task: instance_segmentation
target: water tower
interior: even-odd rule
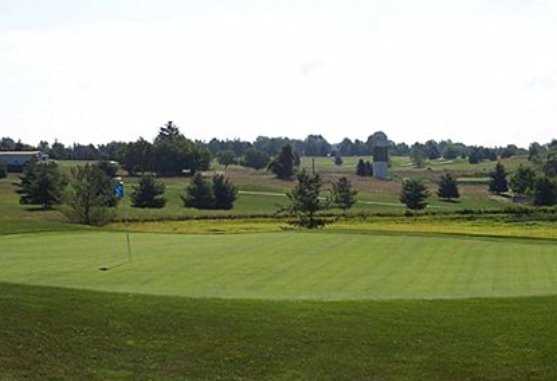
[[[388,152],[389,142],[387,136],[383,133],[377,133],[375,138],[373,150],[373,176],[378,179],[384,180],[388,179],[389,173],[389,159]]]

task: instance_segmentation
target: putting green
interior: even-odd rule
[[[557,294],[557,244],[550,242],[527,240],[442,237],[391,236],[331,233],[279,233],[224,235],[194,235],[132,234],[133,263],[126,263],[125,235],[121,233],[98,232],[13,235],[0,237],[0,281],[26,284],[43,285],[123,292],[177,295],[195,297],[340,300],[351,299],[392,299],[485,297]],[[109,271],[98,271],[103,266],[114,267]]]

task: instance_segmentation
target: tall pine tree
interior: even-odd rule
[[[20,203],[28,205],[40,205],[45,209],[50,209],[53,205],[62,203],[64,189],[67,184],[67,180],[60,170],[55,162],[39,162],[36,160],[31,160],[25,167],[23,173],[17,186],[19,188],[17,192],[20,196]]]
[[[415,179],[404,179],[400,196],[400,202],[406,205],[408,209],[415,210],[420,210],[426,208],[428,204],[426,199],[430,196],[426,186],[421,180]]]

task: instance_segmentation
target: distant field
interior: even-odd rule
[[[424,168],[415,168],[412,163],[409,157],[391,156],[391,170],[395,175],[411,172],[417,174],[421,173],[426,174],[430,171],[437,172],[451,171],[463,174],[478,176],[485,174],[492,170],[496,162],[488,161],[483,161],[478,164],[470,164],[467,159],[458,158],[453,160],[439,159],[426,161]],[[366,156],[360,157],[343,157],[343,164],[340,166],[335,166],[333,158],[321,157],[303,157],[301,162],[303,168],[312,169],[312,161],[315,161],[315,169],[321,172],[338,172],[351,173],[355,172],[356,164],[360,158],[365,160],[372,161],[372,157]],[[522,155],[500,160],[506,167],[510,171],[515,170],[520,164],[527,165],[529,164],[527,156]]]
[[[167,186],[166,196],[169,202],[164,209],[137,209],[130,206],[129,195],[138,178],[125,178],[126,190],[126,197],[117,207],[117,217],[123,220],[126,216],[136,220],[168,219],[207,215],[245,215],[262,214],[271,215],[285,205],[286,201],[285,193],[294,185],[294,181],[281,181],[264,171],[254,171],[243,168],[234,167],[229,169],[227,174],[240,190],[239,196],[234,209],[227,211],[198,210],[184,207],[180,196],[191,179],[185,178],[162,178]],[[0,180],[0,207],[3,212],[0,216],[0,231],[16,231],[25,230],[31,224],[38,228],[41,223],[46,228],[53,228],[66,220],[58,211],[43,211],[33,207],[20,205],[13,184],[17,179],[17,175],[10,175],[9,178]],[[400,181],[383,181],[351,175],[352,182],[359,191],[358,202],[353,208],[353,212],[384,213],[404,214],[405,208],[399,201]],[[435,196],[435,184],[431,183],[430,209],[435,210],[483,209],[496,209],[508,205],[490,196],[485,185],[472,184],[461,186],[462,199],[456,203],[449,203],[438,200]],[[333,173],[325,173],[324,178],[327,188],[329,183],[340,175]],[[65,168],[69,168],[69,162],[64,162]],[[322,196],[327,197],[327,191]]]

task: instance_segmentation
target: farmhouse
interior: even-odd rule
[[[9,171],[17,171],[22,169],[25,164],[34,158],[43,161],[48,159],[48,155],[43,154],[39,151],[0,151],[0,162],[3,162],[7,167]]]

